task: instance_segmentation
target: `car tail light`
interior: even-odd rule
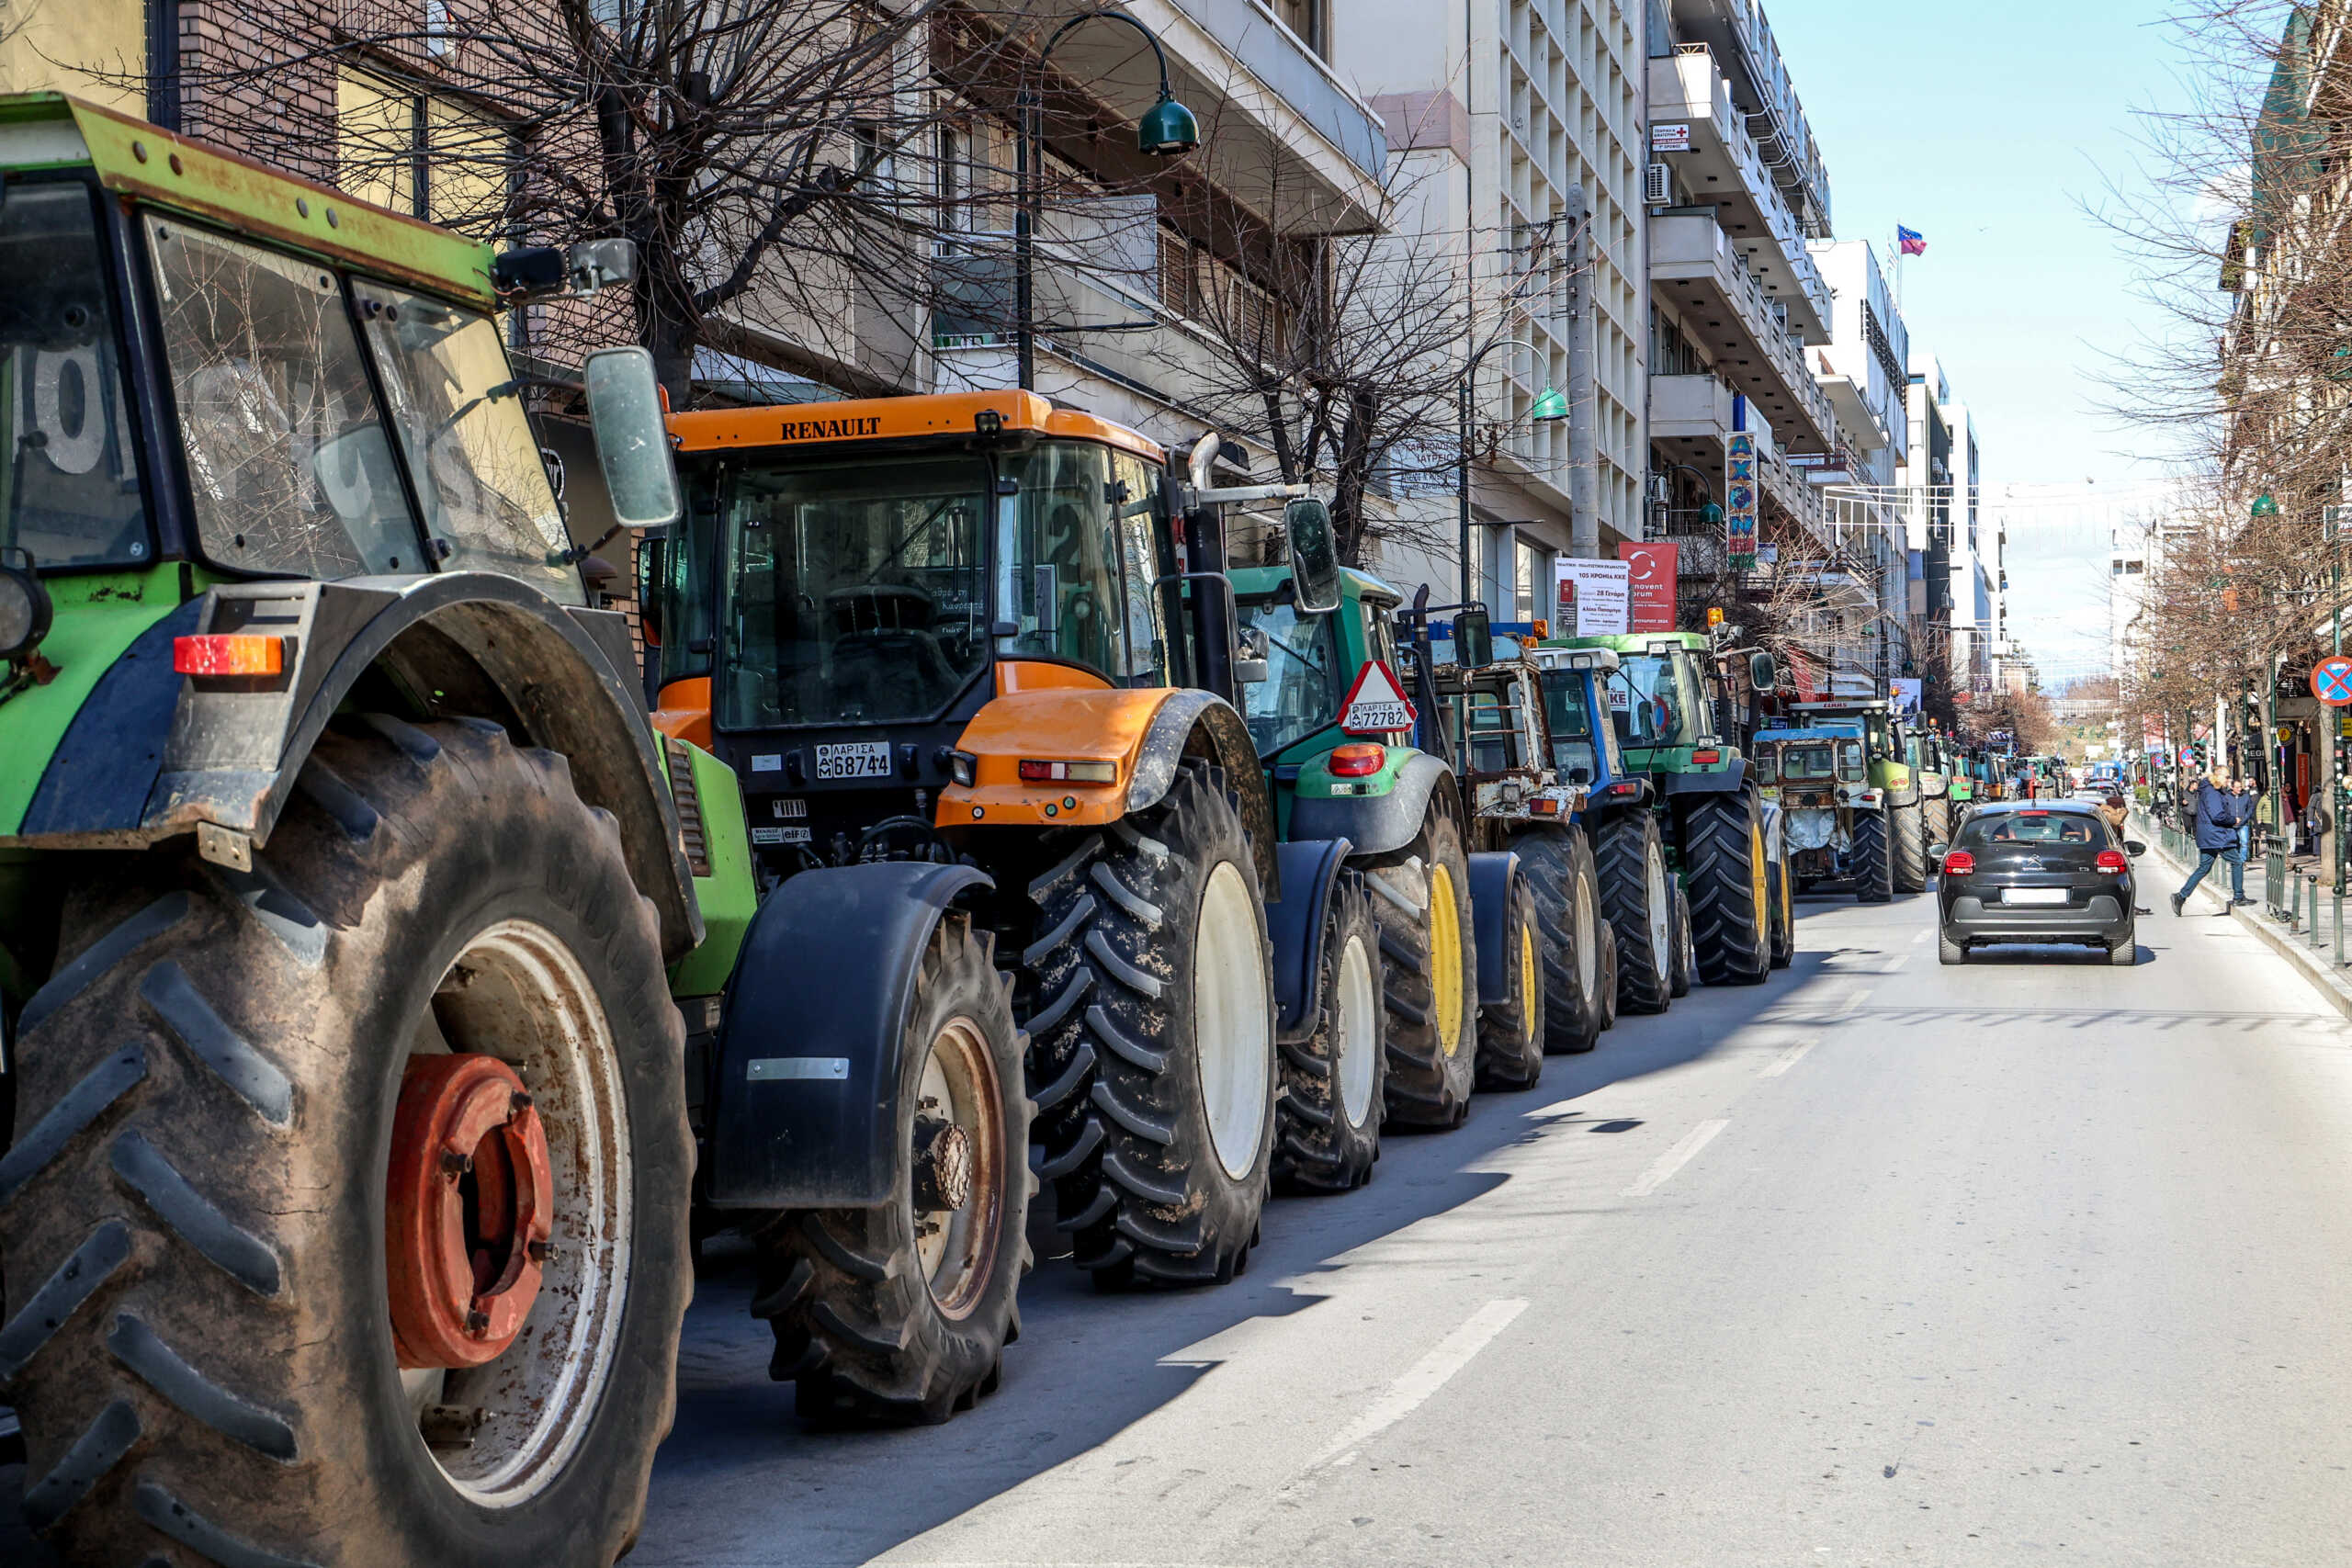
[[[174,670],[178,674],[204,677],[261,677],[280,675],[284,663],[284,638],[275,636],[243,634],[213,634],[179,637],[174,641]]]
[[[1329,757],[1328,769],[1333,776],[1356,778],[1377,774],[1385,765],[1385,748],[1376,743],[1348,743],[1335,748]]]
[[[1018,764],[1019,776],[1023,782],[1062,782],[1080,784],[1114,784],[1117,779],[1117,764],[1109,761],[1040,760],[1023,759]]]
[[[2119,875],[2127,874],[2129,870],[2128,861],[2122,852],[2109,850],[2098,853],[2096,863],[2098,872],[2105,874]]]
[[[1946,855],[1942,863],[1942,873],[1947,875],[1965,875],[1973,874],[1975,869],[1975,863],[1973,854],[1967,852],[1953,851]]]

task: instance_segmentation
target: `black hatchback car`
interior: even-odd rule
[[[2137,960],[2132,860],[2146,851],[2143,843],[2120,839],[2093,806],[2079,801],[1989,803],[1972,814],[1945,855],[1939,881],[1939,958],[1946,965],[1965,963],[1970,946],[1994,942],[2079,943],[2104,949],[2112,965],[2132,965]]]

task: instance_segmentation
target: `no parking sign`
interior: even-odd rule
[[[2310,682],[2315,697],[2324,705],[2339,707],[2352,704],[2352,660],[2337,655],[2317,662],[2312,671]]]

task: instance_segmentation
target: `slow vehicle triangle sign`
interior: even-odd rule
[[[1400,682],[1384,661],[1375,660],[1364,663],[1343,702],[1340,724],[1344,732],[1358,735],[1380,734],[1409,729],[1416,721],[1418,712],[1403,694]]]

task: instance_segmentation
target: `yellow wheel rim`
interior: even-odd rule
[[[1533,1033],[1534,1002],[1539,984],[1535,946],[1532,928],[1521,927],[1521,1009],[1527,1037],[1531,1039]]]
[[[1770,908],[1769,886],[1769,869],[1761,826],[1751,826],[1751,873],[1753,902],[1756,922],[1759,933],[1769,935],[1766,924]]]
[[[1464,1013],[1464,970],[1459,913],[1449,871],[1442,863],[1431,863],[1429,874],[1429,920],[1431,978],[1442,1050],[1449,1058],[1459,1051]]]

